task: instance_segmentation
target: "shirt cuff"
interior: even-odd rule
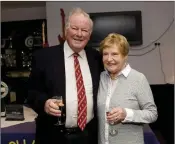
[[[134,113],[132,109],[124,108],[126,112],[126,116],[124,120],[121,122],[132,122],[133,121],[133,117]]]

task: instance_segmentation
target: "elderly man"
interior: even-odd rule
[[[97,121],[96,116],[97,98],[97,94],[99,82],[100,74],[103,69],[100,53],[96,50],[86,46],[90,38],[92,31],[93,23],[88,14],[79,8],[75,8],[70,12],[67,23],[66,22],[65,35],[66,39],[64,43],[59,45],[50,47],[48,48],[42,49],[34,54],[31,74],[29,80],[28,103],[38,114],[36,121],[36,144],[97,144]],[[55,96],[62,96],[63,99],[64,109],[62,112],[59,108],[56,103],[58,100],[53,98]],[[55,125],[58,119],[62,114],[65,115],[64,125]]]

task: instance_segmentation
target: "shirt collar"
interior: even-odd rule
[[[66,59],[67,58],[71,57],[74,53],[74,52],[70,47],[67,42],[68,41],[65,41],[64,45],[65,55]],[[84,49],[82,50],[78,53],[81,58],[84,58],[85,54],[85,50]]]
[[[128,77],[129,74],[131,70],[131,68],[129,64],[127,64],[125,68],[120,72],[119,72],[118,76],[122,74],[123,75],[126,77]],[[106,69],[106,74],[109,75],[108,71]]]
[[[129,64],[127,64],[125,68],[120,72],[126,77],[128,76],[131,70],[131,68]]]

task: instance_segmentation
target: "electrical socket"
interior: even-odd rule
[[[160,42],[157,42],[153,44],[156,46],[160,46]]]

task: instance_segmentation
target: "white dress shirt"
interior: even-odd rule
[[[69,46],[67,42],[65,42],[64,45],[64,51],[65,67],[66,85],[66,122],[65,126],[68,128],[75,127],[77,127],[77,114],[78,104],[77,93],[76,80],[74,66],[74,55],[73,57],[74,52]],[[78,59],[80,64],[80,67],[82,74],[85,90],[87,101],[87,123],[92,119],[94,115],[93,112],[93,99],[92,80],[91,75],[87,59],[86,55],[85,50],[83,50],[79,52],[80,57],[79,55]]]

